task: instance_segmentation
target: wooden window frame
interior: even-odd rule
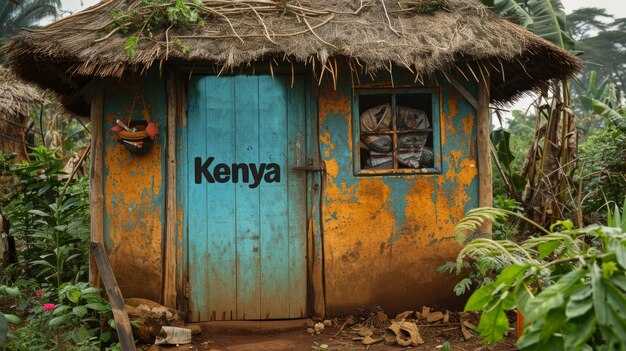
[[[359,89],[353,89],[352,106],[352,136],[354,176],[391,175],[397,175],[442,174],[441,149],[441,126],[442,104],[441,98],[442,90],[438,85],[432,87],[410,88]],[[396,119],[395,110],[392,119],[393,130],[389,132],[382,132],[376,134],[388,134],[392,135],[394,169],[361,169],[361,156],[360,139],[361,141],[359,100],[362,96],[373,95],[388,94],[392,96],[392,104],[395,104],[395,96],[405,94],[431,94],[431,100],[432,119],[431,127],[426,130],[432,133],[433,143],[434,163],[433,167],[429,167],[413,169],[407,168],[398,168],[397,141]]]

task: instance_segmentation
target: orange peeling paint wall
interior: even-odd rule
[[[165,173],[166,109],[165,80],[160,78],[154,69],[146,76],[126,78],[109,86],[104,93],[104,154],[104,229],[105,243],[114,272],[124,297],[141,297],[160,302],[162,291],[162,249],[165,226]],[[118,118],[126,123],[131,118],[135,120],[149,120],[155,122],[159,133],[151,150],[145,155],[131,155],[124,146],[118,143],[114,133],[109,130]]]
[[[478,177],[475,146],[475,109],[450,85],[444,83],[441,98],[441,140],[442,174],[394,176],[354,176],[353,170],[352,133],[352,91],[349,80],[342,79],[336,90],[329,84],[320,87],[318,101],[321,154],[327,168],[322,215],[327,313],[331,316],[346,313],[354,313],[359,308],[371,308],[378,305],[388,312],[392,313],[427,305],[433,307],[459,307],[459,302],[452,291],[457,277],[436,272],[437,267],[449,260],[454,260],[460,248],[453,240],[453,227],[469,208],[478,207]],[[465,83],[466,88],[474,94],[477,89],[476,84]]]

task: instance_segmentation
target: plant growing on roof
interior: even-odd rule
[[[168,35],[170,29],[186,28],[191,29],[204,27],[204,18],[215,18],[220,19],[227,23],[232,34],[216,34],[208,37],[215,38],[224,38],[233,37],[244,43],[244,38],[255,37],[264,37],[274,44],[277,38],[297,35],[310,31],[319,40],[330,46],[335,46],[314,33],[314,28],[325,24],[336,14],[343,14],[350,13],[331,9],[323,10],[313,8],[310,4],[277,0],[266,0],[262,1],[246,0],[227,2],[218,2],[198,0],[144,0],[141,4],[128,9],[111,11],[112,20],[108,28],[109,34],[95,41],[105,40],[118,31],[125,34],[130,33],[125,42],[124,49],[129,58],[133,56],[136,48],[143,39],[156,40],[152,32],[158,29],[165,30],[165,36],[166,52],[172,44],[186,54],[191,49],[181,41],[185,36]],[[275,28],[271,28],[264,18],[267,13],[296,16],[302,25],[304,30],[293,33],[275,33]],[[431,13],[442,8],[445,4],[445,0],[419,0],[401,4],[403,12],[421,14]],[[235,23],[230,19],[241,14],[250,15],[250,23],[260,23],[262,31],[251,32],[249,28],[244,29],[245,33],[240,33],[235,29],[240,23]],[[390,29],[399,37],[400,33],[392,26],[384,1],[380,0],[381,10],[385,12]],[[307,18],[321,18],[322,23],[312,27]],[[358,13],[364,8],[373,4],[362,2],[354,14]]]
[[[113,22],[109,28],[110,32],[106,37],[118,31],[125,33],[132,32],[125,42],[124,49],[128,56],[132,57],[141,38],[150,37],[153,30],[167,28],[168,30],[173,26],[189,26],[196,25],[200,27],[204,27],[204,22],[200,17],[199,9],[202,5],[202,0],[193,0],[189,3],[182,0],[177,0],[173,3],[169,3],[161,0],[145,0],[143,10],[126,10],[122,11],[118,10],[112,12]],[[183,52],[188,52],[189,48],[181,43],[179,38],[172,41],[175,46],[180,47]]]
[[[534,226],[546,235],[530,238],[519,244],[503,240],[479,239],[471,241],[459,254],[457,264],[460,270],[465,260],[503,260],[510,263],[493,282],[485,285],[473,293],[465,307],[466,311],[478,310],[482,311],[478,330],[486,343],[497,343],[510,328],[505,312],[518,307],[525,319],[524,332],[517,345],[520,350],[625,350],[626,346],[626,220],[626,198],[621,211],[617,206],[608,213],[607,226],[594,225],[581,229],[575,229],[570,221],[557,222],[547,232],[539,225]],[[460,222],[455,231],[461,235],[467,230],[474,230],[484,221],[504,216],[505,212],[487,208],[474,210],[472,214]]]

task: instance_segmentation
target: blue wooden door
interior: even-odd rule
[[[240,75],[223,77],[209,76],[195,76],[190,80],[188,92],[188,118],[180,133],[181,187],[184,212],[183,229],[187,237],[188,272],[190,289],[189,304],[191,321],[299,318],[306,315],[306,175],[291,168],[305,163],[305,91],[303,79],[296,79],[292,88],[291,77],[251,76]]]

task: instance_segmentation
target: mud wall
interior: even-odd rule
[[[125,298],[132,297],[146,298],[159,302],[162,294],[162,250],[165,227],[165,147],[167,138],[166,129],[166,98],[165,79],[161,78],[156,70],[152,70],[147,75],[127,77],[109,86],[104,93],[103,150],[104,235],[105,245],[116,277]],[[151,150],[145,155],[133,155],[122,145],[118,143],[114,133],[110,131],[117,118],[125,122],[129,120],[149,120],[156,123],[158,134]]]
[[[330,81],[316,88],[321,157],[328,171],[323,185],[322,224],[326,310],[328,315],[358,312],[358,308],[368,308],[379,305],[391,313],[423,305],[451,308],[460,304],[452,292],[457,277],[436,273],[436,267],[454,258],[460,248],[453,240],[453,227],[468,209],[478,206],[478,170],[476,160],[476,110],[443,78],[439,79],[442,89],[440,109],[441,141],[441,174],[382,176],[355,176],[353,167],[352,112],[352,83],[348,76],[339,77],[336,89]],[[116,276],[125,297],[140,297],[161,301],[163,269],[163,241],[165,230],[166,91],[164,78],[155,70],[146,76],[125,78],[108,87],[104,94],[104,214],[104,229],[105,243]],[[132,119],[147,119],[156,123],[159,133],[152,149],[147,155],[131,155],[109,130],[118,118],[126,121]],[[394,74],[394,87],[413,87],[413,77],[400,77]],[[185,239],[182,234],[181,207],[178,214],[178,251],[183,250]],[[374,87],[391,87],[390,80],[381,75]],[[178,262],[178,278],[185,277],[186,263]],[[477,84],[463,81],[465,88],[475,95]],[[179,129],[185,122],[178,120]]]
[[[353,171],[353,154],[352,125],[352,91],[350,79],[340,79],[336,90],[330,83],[320,87],[318,101],[321,156],[327,167],[322,213],[326,302],[327,314],[332,315],[357,312],[358,308],[370,308],[379,305],[389,312],[397,312],[423,305],[451,308],[460,304],[451,290],[456,281],[453,276],[436,273],[437,266],[455,258],[460,248],[453,240],[453,227],[469,208],[478,207],[478,176],[476,160],[475,136],[476,111],[454,88],[442,79],[441,110],[441,143],[442,167],[441,174],[431,174],[388,176],[354,176]],[[414,77],[399,77],[394,74],[394,87],[411,87]],[[391,87],[391,80],[382,78],[373,87]],[[464,82],[466,88],[475,95],[478,84]]]

